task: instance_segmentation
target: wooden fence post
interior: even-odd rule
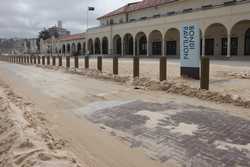
[[[139,67],[140,63],[139,56],[134,56],[133,59],[133,76],[134,78],[139,77],[139,70],[140,68]]]
[[[85,68],[88,69],[89,67],[89,56],[85,56]]]
[[[210,61],[208,57],[202,57],[201,60],[201,76],[200,85],[200,89],[210,90],[209,89],[209,83],[210,67]]]
[[[160,81],[163,81],[167,79],[167,57],[165,56],[161,56],[160,59]]]
[[[66,57],[66,68],[70,68],[70,55],[69,55],[67,56]]]
[[[97,67],[98,71],[102,72],[102,56],[98,56],[97,59]]]
[[[113,73],[114,75],[118,75],[119,67],[118,62],[119,64],[118,59],[118,58],[119,57],[115,56],[113,58]]]
[[[50,56],[47,56],[47,65],[50,65]]]
[[[56,57],[54,55],[52,58],[52,65],[55,66],[56,64]]]
[[[75,68],[79,68],[79,56],[77,55],[74,56]]]
[[[58,66],[62,66],[62,56],[58,56],[59,61],[58,59],[59,63]]]

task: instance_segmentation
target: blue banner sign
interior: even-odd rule
[[[181,53],[181,65],[184,67],[200,67],[200,30],[198,25],[196,24],[186,24],[181,27],[181,47],[180,45]]]
[[[195,78],[199,78],[200,77],[196,75],[199,75],[200,61],[200,29],[198,25],[197,24],[187,23],[189,24],[184,24],[181,26],[180,45],[181,66],[181,74],[184,75]]]

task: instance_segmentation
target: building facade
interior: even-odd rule
[[[150,57],[155,56],[167,56],[180,57],[180,28],[182,24],[189,23],[194,23],[198,24],[200,28],[201,44],[200,51],[202,55],[217,57],[246,56],[250,56],[250,0],[144,0],[137,2],[128,4],[118,9],[98,18],[100,26],[88,29],[86,33],[67,36],[61,39],[57,43],[60,53],[68,54],[74,52],[76,47],[78,51],[78,43],[81,44],[81,53],[92,55],[105,55],[132,56],[138,55]]]
[[[237,56],[250,56],[250,0],[162,0],[144,0],[140,2],[128,4],[118,9],[99,18],[100,26],[88,30],[87,35],[87,48],[90,54],[114,54],[124,56],[130,55],[153,56],[165,55],[170,56],[179,56],[180,52],[180,28],[182,24],[189,23],[196,23],[200,26],[201,40],[201,55],[224,57]]]
[[[81,54],[81,55],[86,53],[86,50],[85,33],[79,33],[81,34],[76,34],[68,35],[58,38],[53,37],[44,41],[45,40],[42,40],[40,41],[41,53],[47,54],[51,53],[56,54],[68,55]]]
[[[33,53],[37,53],[39,52],[37,38],[33,38],[29,39],[25,39],[24,42],[24,53],[28,53],[29,54]]]

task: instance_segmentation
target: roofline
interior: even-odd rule
[[[103,19],[102,18],[111,17],[111,16],[119,15],[119,14],[126,13],[126,12],[121,12],[121,13],[114,14],[109,16],[105,16],[112,12],[113,12],[120,9],[125,7],[128,7],[130,5],[136,4],[142,2],[142,1],[132,2],[132,3],[129,3],[113,11],[112,11],[102,16],[98,17],[97,20]],[[127,13],[129,13],[127,12]]]
[[[131,12],[138,11],[149,8],[157,7],[163,5],[161,4],[166,4],[176,2],[179,0],[174,0],[172,1],[163,3],[158,5],[146,7],[139,9],[135,9],[128,12],[123,12],[115,14],[112,14],[108,16],[105,16],[109,14],[108,13],[105,15],[97,18],[97,20],[98,20],[114,16],[122,14],[130,13]],[[130,4],[133,4],[133,3],[128,3],[128,4],[117,9],[118,10],[121,8],[126,7]],[[141,1],[137,1],[136,3],[135,1],[134,4],[138,3],[143,2]],[[113,12],[116,10],[112,11]],[[111,13],[110,11],[109,13]]]
[[[62,41],[66,41],[79,40],[84,39],[86,38],[82,35],[85,35],[85,32],[81,33],[80,33],[68,35],[62,37],[57,40]],[[73,37],[76,36],[78,35],[81,37],[79,38],[74,37],[76,38]],[[70,38],[71,37],[73,38]]]

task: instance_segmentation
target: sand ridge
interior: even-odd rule
[[[110,73],[105,72],[101,72],[97,70],[93,69],[88,69],[78,68],[80,69],[73,68],[69,68],[54,66],[49,66],[35,65],[38,67],[45,69],[55,70],[60,70],[67,73],[81,75],[96,79],[107,80],[112,81],[129,86],[134,86],[135,89],[139,89],[155,91],[163,91],[169,93],[191,97],[193,97],[204,100],[218,103],[231,104],[236,106],[240,106],[246,108],[250,108],[250,101],[248,98],[244,98],[244,96],[236,95],[229,92],[223,92],[215,90],[202,90],[185,83],[192,79],[185,79],[186,82],[177,80],[169,80],[161,82],[153,79],[149,77],[134,78],[130,76],[114,75]]]
[[[23,98],[16,95],[5,85],[1,81],[0,86],[0,167],[30,167],[34,166],[49,167],[79,167],[81,166],[75,159],[73,154],[69,152],[64,149],[65,141],[56,139],[52,136],[48,129],[45,126],[46,122],[42,116],[42,114],[35,111],[31,103],[25,102]]]

